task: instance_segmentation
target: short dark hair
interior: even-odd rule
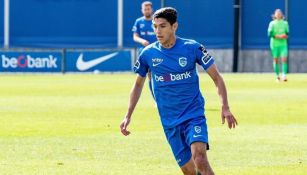
[[[144,6],[148,6],[148,5],[152,7],[152,2],[148,1],[144,1],[141,6],[143,7]]]
[[[156,11],[153,15],[153,19],[158,18],[163,18],[165,19],[172,25],[177,22],[177,12],[175,8],[169,7],[164,7],[166,8],[161,8]]]

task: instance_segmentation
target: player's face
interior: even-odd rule
[[[167,45],[175,39],[175,34],[178,24],[176,23],[175,22],[172,26],[166,19],[162,18],[155,18],[153,21],[153,25],[154,31],[156,35],[158,41],[163,45]]]
[[[147,18],[151,18],[152,12],[153,11],[151,5],[144,5],[142,8],[142,12],[145,17]]]
[[[276,10],[274,15],[276,15],[274,16],[278,19],[282,19],[283,17],[283,15],[281,11],[280,10]]]

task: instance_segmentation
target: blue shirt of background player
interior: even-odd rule
[[[156,41],[156,37],[152,27],[152,20],[146,20],[144,16],[141,17],[137,19],[136,20],[133,26],[132,31],[133,32],[137,33],[140,37],[146,40],[150,43],[152,43]],[[142,49],[145,47],[141,45],[140,44],[140,48]]]
[[[144,48],[139,57],[134,67],[134,71],[144,78],[150,68],[152,75],[153,90],[162,124],[165,129],[176,126],[187,120],[198,117],[204,116],[204,106],[205,102],[199,88],[199,80],[196,67],[196,63],[202,66],[206,70],[214,63],[214,59],[210,56],[202,45],[193,40],[184,39],[177,37],[175,45],[171,48],[167,49],[162,47],[160,43],[156,42]]]

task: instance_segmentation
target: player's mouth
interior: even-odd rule
[[[163,36],[157,36],[158,41],[159,40],[163,39]]]

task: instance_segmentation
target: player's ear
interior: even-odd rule
[[[176,31],[178,27],[178,22],[175,22],[172,26],[173,30]]]

